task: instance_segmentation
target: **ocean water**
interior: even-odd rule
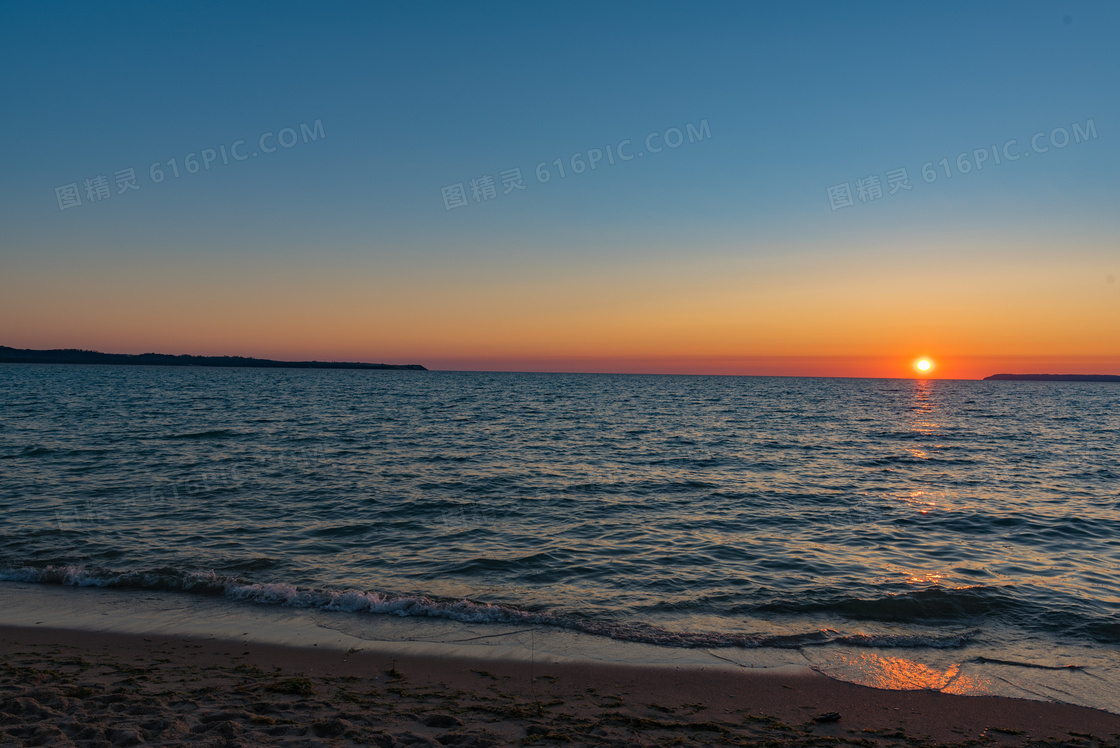
[[[0,581],[158,591],[182,600],[220,597],[245,604],[346,612],[355,619],[391,615],[551,629],[664,647],[708,649],[735,661],[779,649],[829,674],[885,687],[921,687],[969,693],[1005,692],[1120,709],[1120,387],[1104,383],[1068,383],[0,365]]]

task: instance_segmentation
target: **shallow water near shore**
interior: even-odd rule
[[[347,636],[379,638],[387,622],[447,627],[448,637],[494,627],[564,644],[594,658],[601,647],[761,666],[798,665],[869,685],[1051,698],[1120,711],[1120,467],[1120,389],[1109,384],[206,369],[0,365],[0,397],[5,414],[0,440],[0,578],[40,592],[76,585],[123,600],[174,600],[173,606],[282,611],[318,626],[323,616]]]

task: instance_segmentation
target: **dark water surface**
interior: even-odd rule
[[[1029,651],[1032,664],[1102,668],[1120,655],[1120,386],[1098,383],[1001,382],[0,365],[0,579],[187,591],[261,603],[557,626],[618,638],[676,646],[925,648],[950,650],[982,645],[1012,661]]]

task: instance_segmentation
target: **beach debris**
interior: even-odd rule
[[[838,722],[841,718],[841,714],[838,712],[828,712],[815,716],[813,720],[820,723]]]

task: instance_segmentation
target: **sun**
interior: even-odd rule
[[[933,362],[927,358],[921,358],[915,362],[914,367],[919,371],[923,373],[927,373],[933,369]]]

